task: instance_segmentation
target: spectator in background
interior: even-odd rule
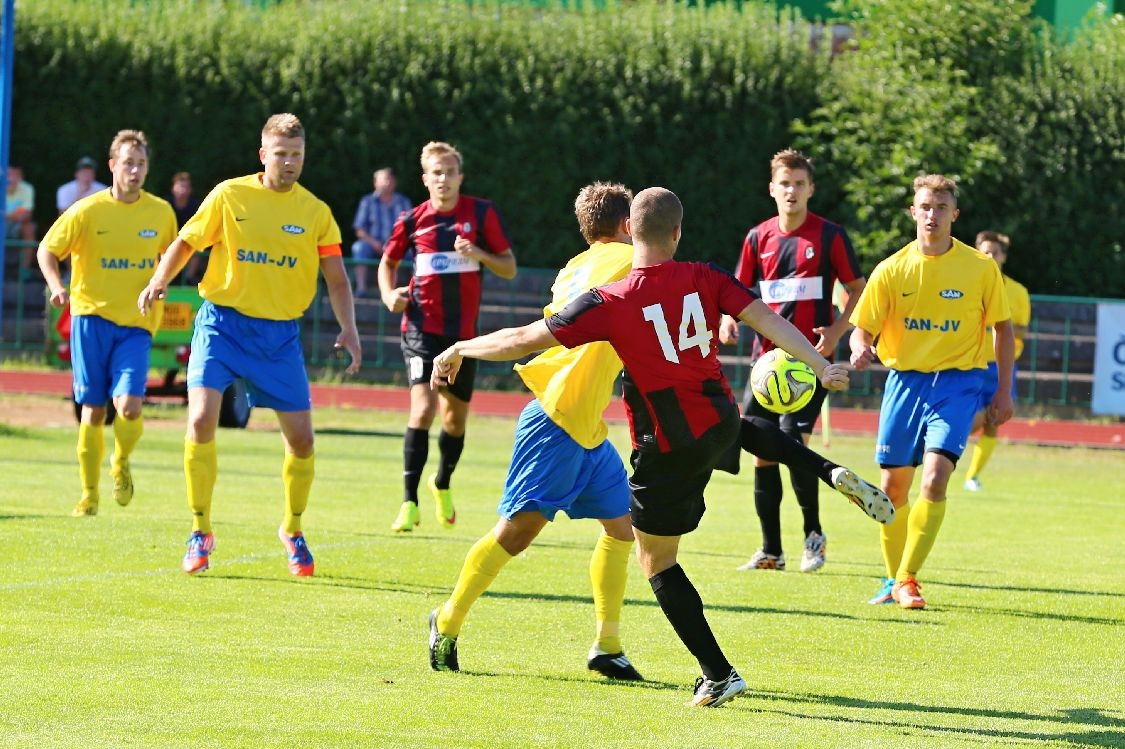
[[[357,238],[352,247],[352,256],[356,263],[354,268],[356,297],[367,295],[368,264],[381,259],[384,244],[389,237],[399,215],[412,209],[411,201],[403,194],[396,192],[396,178],[392,168],[386,167],[375,171],[373,175],[374,191],[361,198],[352,224]]]
[[[978,233],[975,244],[976,249],[990,256],[1000,268],[1011,314],[1011,321],[1014,338],[1014,346],[1012,380],[1012,400],[1016,400],[1016,366],[1014,362],[1021,356],[1031,317],[1031,304],[1029,292],[1025,286],[1003,273],[1010,245],[1009,236],[997,232],[986,230]],[[973,427],[974,431],[982,430],[973,449],[964,489],[974,492],[981,490],[982,486],[979,477],[992,454],[997,441],[998,425],[985,418],[986,413],[982,411],[977,414]],[[982,402],[988,402],[998,386],[998,367],[994,351],[988,366],[988,371]]]
[[[96,162],[89,155],[78,159],[73,180],[64,184],[57,189],[56,202],[59,214],[61,214],[75,202],[96,192],[106,189],[106,185],[96,181]]]
[[[6,232],[5,236],[6,240],[21,240],[31,242],[35,240],[36,226],[32,219],[35,195],[33,186],[24,180],[22,167],[15,165],[9,165],[7,171],[7,195],[5,219]],[[21,250],[21,270],[31,267],[32,248],[27,247]]]
[[[200,199],[194,195],[191,174],[186,171],[180,171],[173,175],[171,183],[171,191],[167,199],[171,205],[176,216],[178,227],[182,228],[198,209],[201,203]],[[198,284],[206,270],[208,255],[202,251],[192,255],[182,276],[182,282],[188,284]]]

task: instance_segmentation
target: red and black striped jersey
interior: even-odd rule
[[[401,331],[418,331],[460,339],[475,337],[480,306],[483,270],[479,261],[464,257],[453,248],[456,237],[462,236],[489,253],[502,254],[510,250],[511,244],[503,219],[491,201],[462,194],[453,210],[439,213],[429,200],[400,215],[384,248],[384,255],[399,262],[413,250],[414,274],[409,284],[409,298],[401,324]]]
[[[726,271],[708,263],[668,261],[657,265],[633,269],[624,279],[587,292],[547,320],[547,326],[560,343],[570,348],[593,341],[609,341],[624,364],[623,393],[634,448],[641,451],[666,452],[687,446],[738,409],[719,362],[717,330],[722,313],[736,316],[759,297]]]
[[[819,337],[812,328],[830,325],[837,314],[832,303],[833,287],[837,280],[846,284],[862,276],[853,247],[844,228],[810,212],[800,227],[792,233],[782,233],[776,216],[752,228],[744,241],[735,275],[744,284],[752,288],[756,285],[761,298],[777,313],[788,320],[815,345]],[[774,348],[772,341],[759,335],[756,342],[760,353]]]

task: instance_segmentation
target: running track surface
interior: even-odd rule
[[[1021,419],[1015,418],[1001,428],[1001,438],[1005,441],[1054,446],[1082,446],[1125,450],[1125,423],[1100,424],[1072,421]],[[407,411],[410,405],[406,387],[313,384],[312,389],[313,407],[346,407],[350,408]],[[0,371],[0,392],[10,393],[60,395],[69,393],[71,379],[69,371]],[[472,413],[480,415],[515,417],[531,397],[525,392],[477,391],[472,399]],[[833,408],[830,412],[830,427],[832,432],[841,434],[875,436],[878,413],[872,410]],[[624,407],[620,400],[614,400],[607,411],[607,419],[616,422],[625,421]]]

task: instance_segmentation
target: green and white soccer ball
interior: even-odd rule
[[[793,413],[805,407],[811,400],[816,389],[817,377],[807,365],[781,349],[774,348],[759,358],[752,368],[750,376],[751,389],[757,402],[768,410],[780,414]]]

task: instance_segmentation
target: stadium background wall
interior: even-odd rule
[[[522,264],[555,267],[582,245],[569,209],[578,187],[594,179],[617,180],[638,188],[659,183],[677,191],[688,207],[682,256],[733,265],[745,230],[774,211],[766,190],[768,157],[789,144],[807,150],[819,162],[813,210],[846,223],[867,270],[910,238],[909,182],[918,172],[941,171],[960,179],[963,211],[955,232],[968,241],[982,227],[1006,231],[1015,240],[1008,270],[1034,293],[1125,297],[1125,201],[1119,200],[1125,177],[1125,23],[1119,15],[1078,27],[1065,42],[1032,14],[1032,1],[851,0],[844,20],[855,29],[855,47],[836,56],[810,51],[808,26],[795,12],[764,3],[696,5],[638,2],[598,10],[472,2],[170,2],[130,0],[37,0],[18,8],[11,157],[40,191],[36,217],[43,228],[53,220],[53,187],[69,179],[78,156],[102,158],[113,133],[123,127],[143,128],[155,146],[148,188],[162,195],[173,171],[190,170],[201,192],[220,179],[254,170],[258,131],[268,113],[293,110],[308,127],[310,156],[303,182],[329,203],[345,231],[375,166],[394,166],[404,192],[422,199],[417,152],[431,138],[453,141],[466,155],[466,192],[492,197],[507,219]]]

